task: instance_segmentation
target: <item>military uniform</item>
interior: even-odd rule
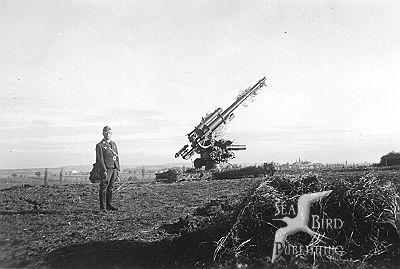
[[[118,175],[118,171],[120,171],[120,166],[119,161],[118,150],[115,141],[106,142],[104,139],[96,145],[96,162],[100,168],[102,178],[100,181],[100,188],[99,192],[100,208],[104,210],[104,202],[106,202],[106,208],[108,209],[115,210],[111,203],[112,203],[112,195],[114,183]],[[104,172],[108,172],[105,177]]]

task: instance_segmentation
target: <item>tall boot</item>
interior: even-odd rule
[[[112,204],[112,190],[108,190],[107,188],[106,199],[106,208],[107,210],[111,210],[113,211],[118,210],[118,208],[113,206],[112,206],[111,202]]]
[[[105,205],[106,199],[106,191],[105,189],[101,189],[99,190],[99,194],[100,210],[101,210],[105,211],[106,209]]]

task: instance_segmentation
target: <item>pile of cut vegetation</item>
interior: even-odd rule
[[[214,171],[212,170],[206,171],[202,170],[198,170],[193,168],[186,169],[185,171],[182,171],[182,169],[174,168],[170,168],[165,171],[161,172],[155,174],[156,178],[156,181],[163,183],[172,183],[184,181],[189,181],[208,180],[212,179]]]
[[[255,177],[272,176],[276,172],[276,168],[274,164],[272,163],[265,163],[262,165],[256,165],[244,167],[236,167],[213,171],[212,179],[218,180],[233,179],[244,178]]]
[[[275,235],[277,230],[287,226],[281,219],[285,217],[294,218],[298,214],[297,202],[300,195],[331,190],[330,194],[319,201],[312,203],[310,209],[309,227],[315,232],[323,236],[312,236],[303,232],[296,232],[286,238],[286,250],[282,252],[278,266],[308,267],[307,264],[332,266],[334,264],[344,265],[385,260],[390,263],[398,263],[400,257],[399,249],[400,243],[399,196],[394,185],[370,173],[357,178],[341,178],[325,180],[314,175],[302,176],[274,176],[261,183],[240,210],[232,227],[228,233],[219,240],[214,255],[214,260],[218,263],[230,266],[234,264],[248,264],[262,266],[270,264],[275,242]],[[319,252],[298,251],[302,249],[314,249]],[[336,251],[323,251],[332,248]]]
[[[222,169],[217,168],[215,169],[205,171],[205,170],[191,168],[184,170],[176,168],[171,168],[164,171],[155,174],[157,182],[167,183],[171,183],[183,181],[208,180],[224,180],[229,179],[252,178],[263,177],[268,176],[272,176],[276,171],[276,166],[272,163],[265,163],[261,165],[256,165],[244,167],[230,167]]]

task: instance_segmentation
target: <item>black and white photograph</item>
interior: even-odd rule
[[[400,125],[397,120],[400,113],[400,2],[393,0],[214,0],[0,0],[0,268],[38,268],[243,269],[297,269],[336,268],[351,269],[400,268]]]

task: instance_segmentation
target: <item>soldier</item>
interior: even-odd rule
[[[100,174],[102,175],[100,182],[99,198],[100,202],[100,210],[104,211],[109,210],[119,210],[112,205],[112,197],[113,187],[114,183],[118,176],[120,169],[119,159],[117,147],[115,142],[110,140],[112,134],[111,129],[108,125],[103,128],[103,140],[96,145],[96,162],[100,170]],[[107,202],[105,207],[104,202]]]

